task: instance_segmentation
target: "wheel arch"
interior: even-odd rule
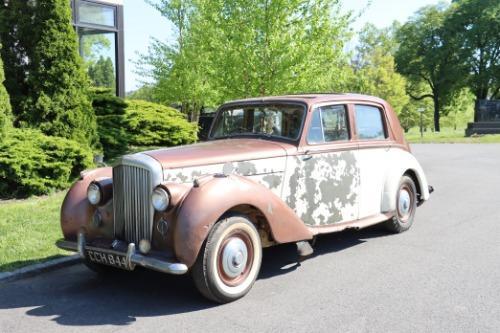
[[[421,199],[422,193],[420,181],[414,169],[409,169],[404,172],[403,176],[407,176],[411,178],[415,185],[417,193],[417,204],[418,204],[422,201]]]
[[[244,216],[250,220],[255,226],[259,234],[261,241],[262,246],[265,247],[271,246],[275,244],[274,238],[272,232],[272,227],[268,220],[262,211],[258,208],[252,205],[246,204],[241,204],[230,208],[219,218],[220,219],[231,216]]]
[[[312,233],[296,215],[283,201],[267,188],[245,177],[236,175],[221,176],[212,176],[207,180],[203,180],[198,186],[194,186],[185,197],[178,211],[176,226],[174,232],[174,247],[177,258],[189,267],[193,265],[204,242],[214,224],[226,214],[237,213],[250,213],[250,219],[264,228],[268,227],[273,239],[276,243],[283,243],[309,239],[312,239]]]
[[[401,177],[406,175],[414,181],[419,197],[419,203],[421,203],[429,198],[429,192],[427,179],[420,164],[412,154],[407,152],[399,151],[398,150],[397,155],[393,155],[392,163],[386,174],[381,204],[381,212],[383,213],[394,212],[396,208],[396,195]]]

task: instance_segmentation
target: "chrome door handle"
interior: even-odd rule
[[[313,157],[313,156],[308,154],[304,154],[303,156],[302,154],[302,161],[306,161],[312,159]]]

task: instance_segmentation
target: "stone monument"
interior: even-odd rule
[[[480,100],[476,102],[475,109],[475,116],[474,122],[469,123],[465,131],[465,136],[470,136],[474,134],[500,134],[500,100]]]

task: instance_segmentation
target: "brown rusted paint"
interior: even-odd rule
[[[233,207],[244,204],[257,208],[265,217],[269,225],[274,240],[279,243],[283,243],[311,239],[312,233],[285,203],[267,188],[244,177],[235,175],[230,175],[226,177],[213,177],[198,187],[193,187],[185,198],[179,210],[174,237],[175,252],[178,259],[189,267],[194,263],[201,247],[214,223],[225,213]]]
[[[107,167],[97,169],[89,170],[83,173],[81,179],[74,183],[68,192],[63,202],[61,209],[61,227],[65,239],[70,240],[76,240],[78,231],[82,228],[86,228],[91,220],[96,210],[96,208],[89,203],[87,199],[87,189],[89,184],[97,178],[102,177],[112,177],[112,168]],[[102,209],[105,217],[109,217],[109,208],[103,206]],[[111,214],[111,221],[112,219],[112,212]],[[92,234],[88,236],[92,237]]]
[[[191,167],[203,165],[218,164],[227,162],[244,161],[267,158],[270,157],[285,156],[286,152],[283,146],[288,144],[274,142],[267,140],[259,140],[237,139],[209,141],[190,145],[143,152],[161,162],[164,169],[170,169],[186,167]]]

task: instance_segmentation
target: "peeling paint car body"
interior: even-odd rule
[[[388,103],[376,97],[353,94],[319,94],[257,98],[229,102],[220,107],[211,129],[208,141],[191,145],[150,151],[123,156],[113,168],[102,168],[85,172],[67,193],[61,212],[61,223],[64,239],[58,242],[59,247],[78,252],[89,266],[96,270],[104,265],[132,270],[137,265],[167,273],[182,274],[192,271],[197,286],[206,297],[219,302],[231,301],[246,294],[256,278],[261,258],[261,248],[281,243],[310,241],[318,234],[338,231],[348,228],[361,228],[385,221],[394,232],[406,231],[413,221],[416,206],[428,200],[431,191],[421,167],[410,151],[397,117]],[[159,207],[163,200],[167,201],[165,208]]]

